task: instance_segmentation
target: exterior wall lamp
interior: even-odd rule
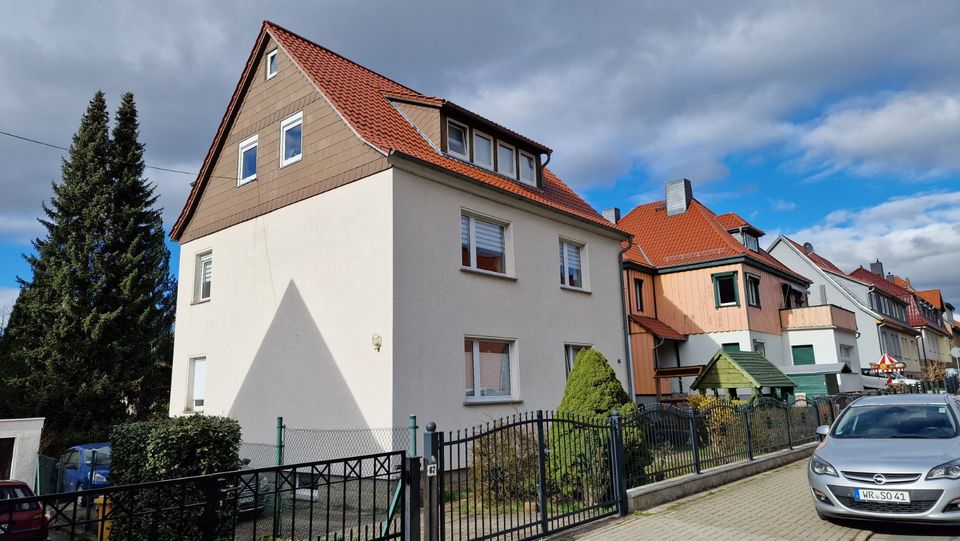
[[[379,352],[382,346],[382,338],[379,334],[375,333],[372,336],[372,344],[376,352]]]

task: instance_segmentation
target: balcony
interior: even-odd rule
[[[856,317],[854,313],[845,309],[832,305],[813,306],[779,310],[782,330],[814,329],[821,328],[835,328],[847,330],[851,332],[857,332]]]

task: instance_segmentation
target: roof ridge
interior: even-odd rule
[[[263,20],[263,27],[275,29],[288,34],[293,37],[329,53],[348,63],[361,69],[385,81],[403,88],[410,93],[419,97],[429,97],[395,80],[367,67],[333,50],[303,36],[269,20]],[[370,86],[365,81],[360,83]]]
[[[701,217],[708,222],[710,226],[720,237],[727,245],[740,254],[746,254],[747,248],[741,243],[737,242],[729,232],[722,225],[717,218],[718,215],[700,202],[695,198],[691,198],[691,204],[688,208],[687,213],[693,207],[693,203],[696,203]]]

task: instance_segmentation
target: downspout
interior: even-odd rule
[[[552,156],[552,150],[546,153],[546,159],[543,163],[540,168],[540,184],[539,188],[543,189],[543,172],[551,160]]]
[[[627,392],[633,401],[636,402],[636,396],[634,392],[634,368],[629,333],[628,311],[626,301],[627,290],[625,288],[623,260],[626,253],[633,245],[633,236],[630,235],[626,246],[618,252],[618,257],[617,264],[620,288],[619,293],[621,308],[625,352],[628,371],[627,378]],[[547,163],[551,155],[548,153]]]
[[[921,334],[917,336],[916,341],[917,339],[918,356],[920,356],[921,371],[927,362],[925,347],[925,343],[923,337],[923,332],[921,329]]]

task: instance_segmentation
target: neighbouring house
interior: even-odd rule
[[[44,418],[26,418],[22,419],[0,419],[0,480],[18,480],[33,486],[36,480],[39,449]]]
[[[882,264],[879,260],[871,265],[871,269],[867,270],[862,266],[850,273],[850,276],[869,284],[876,290],[882,290],[888,295],[897,297],[907,306],[907,319],[910,326],[920,333],[915,343],[919,365],[913,369],[918,376],[923,367],[930,362],[947,360],[943,357],[941,350],[949,344],[950,335],[943,323],[942,313],[911,287],[908,280],[900,279],[900,285],[893,274],[884,275]]]
[[[424,95],[269,22],[264,23],[171,237],[180,243],[178,306],[170,406],[173,416],[200,412],[232,416],[240,421],[247,441],[273,441],[277,415],[290,427],[365,428],[405,425],[409,414],[453,430],[521,411],[556,408],[561,399],[569,369],[579,349],[592,346],[606,355],[621,381],[629,386],[620,279],[619,251],[627,237],[545,167],[552,153],[548,147],[444,99]]]
[[[954,346],[955,333],[953,325],[953,306],[949,303],[944,301],[941,289],[935,289],[918,291],[911,287],[907,279],[908,287],[912,291],[932,308],[930,315],[934,321],[940,323],[939,331],[932,331],[929,335],[931,340],[936,340],[940,361],[952,366],[956,362],[951,355],[951,350]]]
[[[870,370],[872,363],[877,363],[885,352],[906,365],[905,371],[908,376],[919,376],[920,360],[917,347],[918,331],[911,327],[907,314],[908,306],[896,293],[891,293],[888,287],[878,287],[872,283],[847,274],[825,257],[817,253],[811,243],[800,244],[784,236],[779,236],[769,248],[770,253],[789,268],[812,279],[810,301],[812,305],[837,306],[855,314],[859,336],[856,343],[859,354],[859,364],[852,362],[862,370]],[[882,265],[873,264],[876,270],[882,273]]]
[[[735,213],[717,215],[693,197],[690,180],[682,179],[666,183],[666,200],[639,205],[616,224],[634,237],[625,253],[623,267],[635,392],[639,400],[646,401],[687,394],[694,379],[719,349],[759,353],[795,382],[797,393],[822,394],[861,389],[860,377],[850,373],[859,363],[856,338],[857,328],[855,314],[839,306],[808,306],[807,291],[810,281],[801,273],[793,271],[761,248],[758,240],[765,234]]]

